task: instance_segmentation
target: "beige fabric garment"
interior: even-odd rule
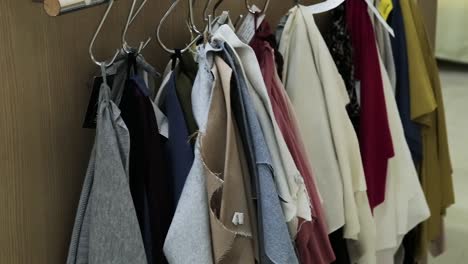
[[[215,263],[227,264],[232,263],[255,263],[256,244],[254,240],[255,236],[255,225],[256,221],[250,186],[250,176],[248,172],[244,153],[239,136],[238,128],[232,115],[230,93],[230,84],[232,71],[222,59],[216,57],[212,71],[215,80],[209,114],[206,133],[201,136],[201,150],[207,182],[208,199],[210,208],[210,220],[212,236],[212,244]],[[236,225],[234,219],[237,216],[244,219]]]

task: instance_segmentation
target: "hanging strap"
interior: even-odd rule
[[[103,80],[103,84],[108,85],[107,80],[107,74],[106,67],[103,63],[100,67],[101,69],[101,76]]]
[[[172,61],[171,70],[174,70],[177,64],[177,62],[178,58],[181,62],[182,60],[182,56],[181,49],[175,49],[173,54],[170,56]]]

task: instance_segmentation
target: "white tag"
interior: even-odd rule
[[[251,41],[255,34],[256,30],[260,25],[265,18],[265,14],[260,15],[257,19],[257,28],[255,28],[255,16],[251,13],[249,12],[247,16],[244,19],[242,23],[237,30],[236,34],[237,34],[241,41],[248,44]],[[256,12],[260,12],[261,11],[257,6],[253,5],[252,10]]]
[[[372,1],[373,0],[365,0],[368,6],[377,18],[379,21],[389,33],[392,37],[395,37],[395,35],[394,31],[382,16],[379,11],[374,5]]]
[[[242,213],[236,212],[233,217],[232,222],[233,224],[237,226],[239,225],[243,225],[244,223],[244,214]]]
[[[306,7],[308,11],[309,9],[313,14],[317,14],[329,11],[337,7],[345,1],[346,0],[329,0],[324,2],[323,2]]]
[[[359,105],[361,105],[361,81],[357,80],[355,82],[355,87],[357,100]]]

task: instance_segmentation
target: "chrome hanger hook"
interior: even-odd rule
[[[103,66],[108,67],[113,64],[120,53],[120,50],[117,49],[116,52],[110,61],[98,61],[95,57],[93,51],[94,45],[97,38],[107,18],[114,3],[114,0],[109,0],[109,3],[107,8],[91,40],[88,50],[91,60],[97,65],[101,67]]]
[[[133,0],[126,23],[124,29],[122,33],[122,48],[127,54],[132,52],[136,50],[139,52],[146,47],[151,40],[153,38],[149,37],[146,41],[142,42],[145,44],[142,46],[140,45],[138,49],[131,47],[126,40],[127,33],[130,25],[132,24],[135,19],[139,14],[147,2],[147,0],[143,0],[138,9],[134,12],[137,0]]]

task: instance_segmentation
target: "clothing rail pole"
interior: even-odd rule
[[[95,6],[109,2],[109,0],[33,0],[33,2],[41,2],[44,4],[44,8],[46,12],[49,16],[56,16],[76,11]]]

